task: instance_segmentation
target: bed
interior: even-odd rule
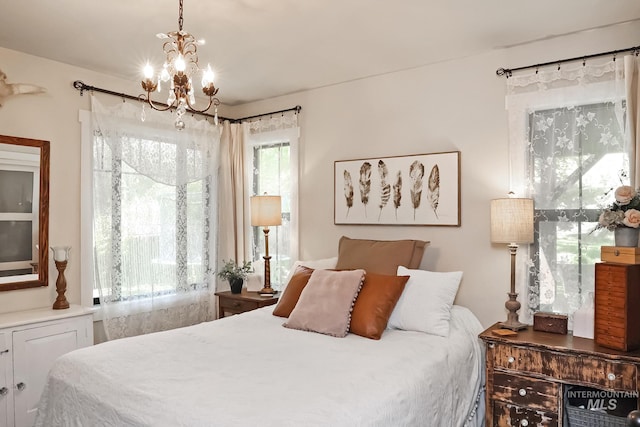
[[[40,403],[36,426],[397,426],[453,426],[482,425],[483,351],[477,337],[482,328],[473,314],[462,306],[453,306],[451,313],[451,331],[447,338],[412,331],[387,330],[379,341],[351,334],[341,339],[329,336],[282,327],[283,319],[272,315],[272,306],[239,315],[180,329],[113,341],[73,352],[58,359],[50,372]]]
[[[178,329],[112,341],[67,354],[56,361],[49,374],[40,402],[36,422],[37,427],[74,426],[195,426],[436,426],[441,427],[482,426],[484,411],[484,352],[478,336],[483,327],[469,309],[453,304],[463,272],[431,272],[418,269],[426,243],[414,240],[388,241],[341,238],[338,257],[308,262],[296,262],[277,304],[227,318]]]

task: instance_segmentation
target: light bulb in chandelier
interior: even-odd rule
[[[174,68],[179,72],[184,72],[186,68],[186,65],[185,60],[182,54],[179,54],[174,63]]]
[[[148,63],[147,63],[144,68],[144,71],[143,69],[145,79],[149,79],[149,80],[153,79],[154,75],[154,71],[152,66]]]
[[[203,88],[208,86],[214,82],[214,78],[215,76],[213,71],[211,68],[210,64],[208,64],[207,69],[203,71],[201,84]]]

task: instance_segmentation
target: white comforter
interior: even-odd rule
[[[132,338],[118,340],[75,351],[58,359],[50,373],[40,403],[36,426],[48,427],[61,426],[337,426],[463,426],[475,411],[483,370],[481,345],[477,338],[482,326],[467,308],[453,306],[450,337],[444,338],[422,333],[386,330],[379,342],[350,334],[345,338],[337,338],[280,327],[284,319],[271,315],[272,307],[190,327]]]

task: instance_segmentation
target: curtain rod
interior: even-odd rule
[[[75,89],[80,91],[80,95],[83,96],[83,91],[90,91],[97,92],[132,100],[144,102],[144,100],[138,97],[123,93],[120,93],[106,89],[85,84],[79,80],[73,81],[73,86]],[[238,123],[242,121],[264,116],[283,113],[290,111],[294,111],[299,112],[302,108],[299,104],[294,107],[290,108],[268,113],[261,114],[237,119],[232,119],[219,116],[219,120],[227,120],[233,123]],[[187,112],[193,114],[200,115],[213,118],[215,116],[210,114],[191,110],[187,108]],[[157,102],[153,102],[157,105],[167,106],[167,104]]]
[[[501,76],[511,77],[513,72],[529,69],[542,67],[557,64],[559,70],[561,62],[563,63],[582,60],[584,65],[586,60],[592,58],[604,56],[613,55],[615,62],[615,55],[619,53],[632,51],[637,56],[640,52],[640,46],[637,46],[629,48],[604,52],[577,57],[564,59],[531,65],[511,69],[503,68],[498,68],[496,71],[496,75]]]
[[[125,99],[135,100],[136,101],[145,102],[142,98],[123,93],[120,93],[106,89],[89,85],[86,84],[79,80],[77,80],[72,83],[74,88],[80,91],[80,96],[83,96],[83,92],[86,91],[97,92],[115,96]],[[214,118],[214,115],[202,112],[198,112],[187,108],[186,112],[193,114]],[[167,104],[154,101],[154,104],[159,105],[164,107],[168,107]],[[234,120],[219,116],[218,115],[219,120]]]
[[[300,112],[302,108],[300,105],[295,105],[297,106],[277,111],[261,114],[246,117],[238,119],[235,119],[235,121],[239,122],[265,116],[279,114],[291,111],[296,111],[296,114]]]

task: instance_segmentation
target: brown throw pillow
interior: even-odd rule
[[[339,270],[344,270],[360,268],[370,272],[388,275],[395,275],[397,271],[398,266],[404,266],[410,268],[418,268],[421,262],[425,247],[428,242],[416,240],[396,240],[392,241],[357,239],[352,239],[344,236],[339,240],[338,261],[336,267]]]
[[[352,308],[361,287],[365,272],[361,270],[342,271],[315,270],[312,274],[289,318],[283,325],[288,328],[311,331],[338,337],[345,337],[349,330]]]
[[[307,284],[309,279],[314,271],[313,269],[303,266],[298,266],[295,271],[291,279],[287,285],[276,306],[273,311],[273,315],[283,317],[288,317],[296,305],[304,288]]]
[[[401,295],[410,276],[393,276],[376,274],[367,272],[360,292],[356,300],[352,313],[350,328],[350,332],[368,338],[379,340],[386,327],[392,312]]]

